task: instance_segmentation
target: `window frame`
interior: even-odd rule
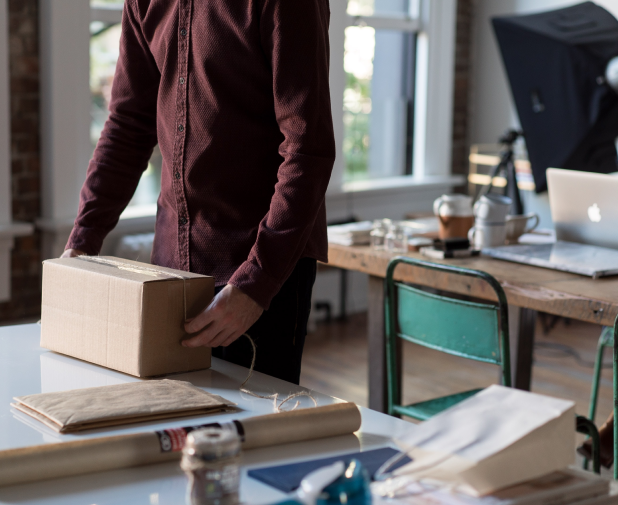
[[[344,182],[345,162],[342,146],[343,134],[343,92],[345,88],[345,74],[343,70],[344,40],[343,33],[348,26],[367,26],[376,29],[390,29],[417,34],[417,49],[415,75],[414,110],[413,174],[388,178],[395,184],[410,184],[410,178],[421,181],[427,177],[442,177],[446,180],[451,180],[452,114],[453,103],[456,13],[457,0],[443,0],[439,2],[427,0],[413,0],[409,14],[400,16],[347,15],[347,2],[343,0],[331,0],[331,93],[333,100],[333,119],[336,131],[338,157],[331,180],[330,193],[346,192],[356,185]],[[372,184],[370,179],[361,186],[371,191]],[[383,184],[376,179],[375,188],[383,188]],[[334,64],[341,61],[339,67]]]

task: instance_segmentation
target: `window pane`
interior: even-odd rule
[[[368,169],[369,133],[369,119],[372,108],[371,93],[371,84],[373,73],[373,64],[375,45],[375,29],[368,27],[347,27],[345,33],[344,67],[346,74],[346,87],[344,91],[344,138],[343,145],[346,162],[346,170],[345,177],[349,180],[353,179],[366,178]]]
[[[344,151],[346,162],[345,180],[352,180],[411,174],[412,152],[412,101],[414,90],[414,73],[415,35],[403,32],[352,26],[346,29],[344,64],[347,78],[344,94]]]
[[[90,26],[91,33],[90,52],[91,123],[90,135],[93,151],[99,138],[106,120],[109,114],[108,110],[114,74],[119,54],[119,41],[122,27],[118,24],[110,25],[100,22],[92,22]],[[131,206],[155,204],[160,191],[161,168],[162,162],[160,151],[156,147],[147,169],[143,174],[134,196],[129,204]],[[105,3],[119,3],[109,0]]]
[[[348,3],[347,11],[349,15],[358,16],[369,16],[373,15],[384,16],[399,16],[407,14],[410,12],[410,0],[349,0]]]

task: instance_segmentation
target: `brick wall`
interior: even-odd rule
[[[14,220],[33,222],[40,214],[40,159],[39,136],[39,68],[38,45],[38,0],[9,0],[9,46],[11,110],[12,211]],[[9,321],[37,317],[40,312],[40,238],[37,234],[29,237],[16,238],[12,256],[12,297],[11,302],[0,304],[0,321]]]
[[[473,8],[474,0],[457,0],[456,34],[455,74],[454,93],[453,122],[452,173],[467,175],[468,171],[468,161],[469,147],[468,132],[470,112],[469,107],[471,58],[471,44]],[[464,191],[468,187],[461,187]]]

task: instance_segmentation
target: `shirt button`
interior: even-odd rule
[[[184,130],[184,126],[182,125],[178,125],[178,131],[183,132]]]
[[[181,176],[179,172],[175,172],[174,175],[177,180],[178,180],[182,177]]]
[[[183,28],[183,29],[180,30],[180,33],[183,37],[187,35],[187,30]]]
[[[187,219],[185,217],[181,217],[179,221],[180,225],[184,226],[185,225],[187,224]]]
[[[181,85],[184,84],[185,84],[185,78],[183,77],[182,76],[179,80],[179,81]]]

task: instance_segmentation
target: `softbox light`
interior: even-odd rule
[[[498,17],[492,20],[525,139],[537,192],[544,191],[547,186],[545,172],[548,166],[604,173],[618,170],[615,140],[618,135],[618,95],[604,77],[609,61],[618,55],[618,21],[606,10],[590,1],[570,7],[534,15]]]

